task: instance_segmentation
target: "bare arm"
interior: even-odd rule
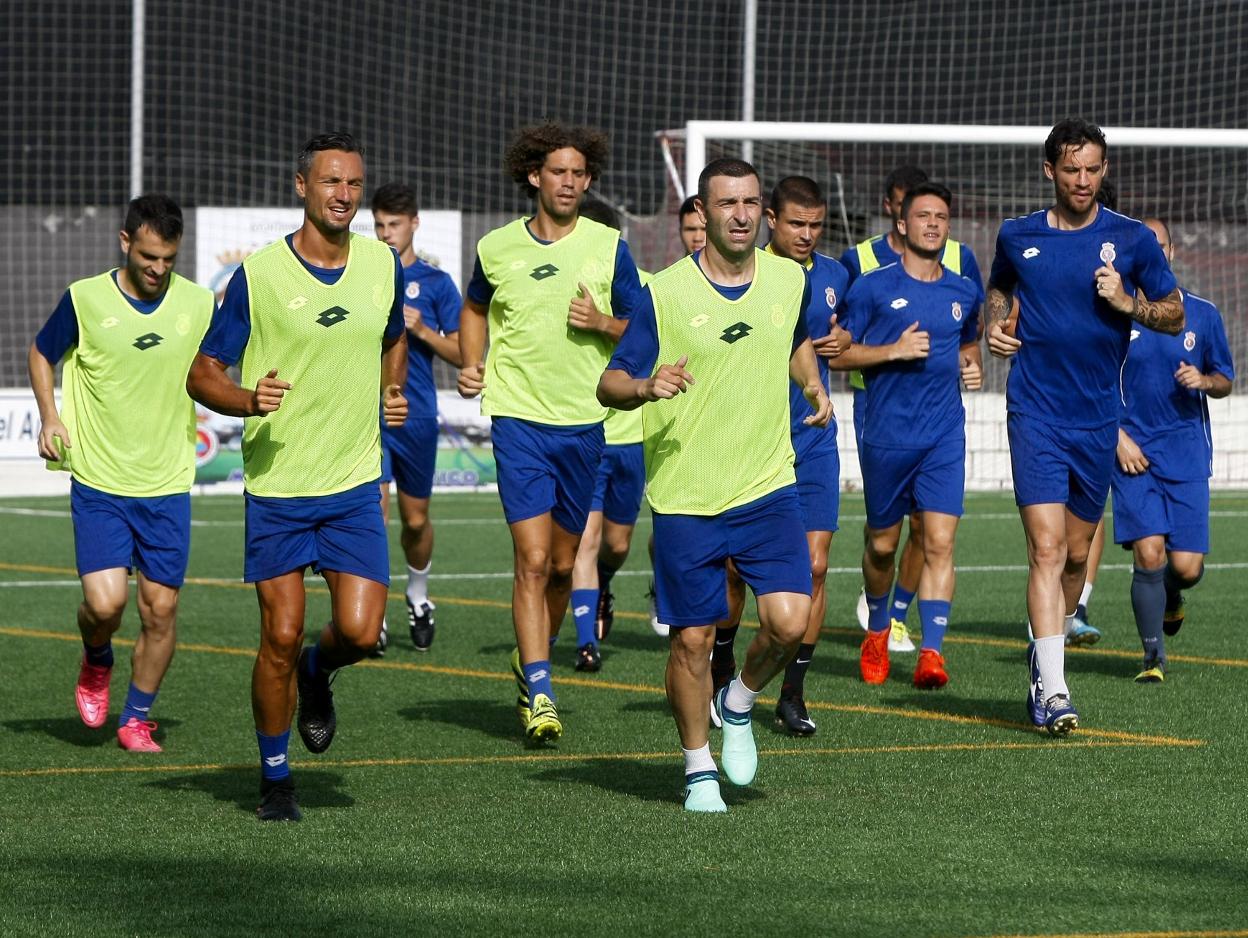
[[[1120,274],[1108,263],[1095,272],[1097,294],[1116,311],[1125,315],[1146,328],[1171,335],[1177,335],[1184,327],[1185,315],[1180,290],[1176,287],[1170,294],[1156,301],[1148,300],[1138,289],[1133,297],[1124,291]]]
[[[406,332],[392,339],[383,341],[381,377],[383,417],[385,424],[390,427],[402,426],[406,420],[408,412],[408,403],[402,392],[407,370],[408,352]]]
[[[1149,462],[1136,442],[1120,426],[1118,436],[1118,442],[1116,450],[1116,457],[1123,472],[1132,475],[1138,475],[1148,470]]]
[[[462,397],[469,398],[477,396],[484,388],[484,355],[488,329],[487,319],[488,307],[466,297],[461,313],[458,337],[461,364],[458,380],[458,391]]]
[[[406,327],[411,336],[427,345],[439,358],[456,367],[462,366],[462,361],[458,338],[458,331],[444,334],[425,325],[417,308],[405,305],[403,309]]]
[[[1177,382],[1183,387],[1204,392],[1207,396],[1217,399],[1223,398],[1229,395],[1232,389],[1232,381],[1220,372],[1212,372],[1208,374],[1203,374],[1194,366],[1185,362],[1181,364],[1174,376]]]
[[[632,410],[647,402],[672,398],[685,391],[695,383],[693,376],[686,370],[687,356],[682,356],[673,364],[660,366],[651,377],[643,379],[633,378],[623,369],[607,369],[600,379],[596,394],[598,400],[602,405],[620,410]]]
[[[220,414],[238,417],[262,416],[278,409],[286,391],[292,389],[290,383],[277,379],[278,369],[272,369],[258,382],[254,391],[236,385],[226,372],[227,365],[218,359],[199,353],[192,363],[186,382],[187,393],[194,400]]]
[[[986,318],[988,322],[987,335],[988,350],[995,356],[1001,358],[1008,358],[1016,354],[1022,343],[1015,336],[1016,322],[1012,322],[1013,299],[1011,295],[997,287],[990,285],[987,291],[985,303]]]
[[[860,370],[889,362],[927,358],[930,346],[930,337],[928,332],[918,330],[918,322],[910,324],[896,342],[877,346],[854,343],[839,356],[828,361],[829,368],[840,371],[849,370]]]
[[[40,456],[50,460],[58,460],[63,457],[56,444],[57,438],[66,449],[72,448],[69,432],[61,420],[55,403],[54,384],[54,365],[39,350],[33,342],[28,353],[28,370],[31,387],[35,397],[40,416],[41,424],[37,445]]]
[[[791,380],[801,388],[814,413],[803,420],[805,424],[823,427],[827,425],[833,415],[832,405],[821,380],[813,346],[811,341],[808,337],[791,353],[789,371]]]
[[[981,390],[983,381],[982,362],[982,351],[977,341],[960,346],[959,354],[960,376],[965,388],[969,391]]]
[[[589,290],[584,283],[578,283],[580,293],[569,302],[568,325],[579,330],[598,333],[603,335],[613,342],[618,342],[627,327],[628,321],[603,314],[598,309]]]

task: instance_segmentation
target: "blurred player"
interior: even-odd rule
[[[679,235],[686,257],[702,249],[706,242],[706,224],[697,211],[696,202],[696,196],[691,195],[682,202],[678,212]]]
[[[1176,635],[1184,619],[1182,590],[1195,586],[1203,576],[1203,560],[1209,549],[1209,479],[1212,473],[1212,448],[1207,397],[1222,398],[1230,394],[1235,373],[1221,315],[1211,302],[1182,290],[1185,318],[1182,334],[1171,336],[1145,329],[1133,329],[1121,379],[1123,403],[1112,486],[1115,542],[1133,551],[1132,607],[1144,651],[1143,667],[1134,680],[1143,684],[1164,681],[1167,664],[1164,635]],[[1169,262],[1174,251],[1167,225],[1159,219],[1147,219],[1144,224],[1154,233]]]
[[[173,273],[183,231],[183,212],[168,196],[150,194],[130,201],[119,238],[126,265],[71,284],[28,351],[29,378],[42,421],[37,448],[51,468],[69,470],[77,568],[84,595],[76,616],[84,647],[76,691],[78,713],[87,727],[98,728],[107,720],[113,653],[111,638],[120,626],[129,593],[128,570],[136,570],[140,632],[133,651],[131,680],[116,732],[119,746],[130,751],[161,752],[161,746],[152,739],[151,709],[175,650],[176,609],[187,566],[190,542],[190,491],[195,474],[196,413],[185,387],[185,375],[214,313],[213,293]],[[66,355],[61,412],[54,398],[54,367]]]
[[[982,289],[976,281],[953,273],[942,264],[948,237],[951,195],[946,187],[925,181],[911,187],[902,200],[897,232],[904,238],[901,261],[868,272],[854,282],[847,299],[845,328],[854,336],[854,343],[832,366],[862,368],[865,381],[861,458],[867,514],[867,538],[862,564],[870,618],[860,657],[860,674],[867,684],[884,684],[889,672],[890,612],[888,602],[902,521],[907,513],[921,518],[923,568],[917,585],[923,641],[912,678],[916,688],[941,688],[949,681],[941,644],[948,626],[955,579],[953,554],[957,523],[963,511],[965,475],[965,415],[958,384],[977,391],[982,385],[982,360],[977,338]]]
[[[482,237],[461,320],[459,393],[468,399],[482,393],[482,413],[491,417],[499,494],[514,543],[513,618],[518,646],[511,659],[519,690],[517,711],[529,740],[557,740],[562,733],[551,682],[550,650],[568,604],[574,560],[589,511],[604,444],[602,423],[607,411],[594,397],[594,386],[641,293],[636,267],[618,231],[579,216],[578,210],[589,184],[600,175],[607,155],[606,135],[594,130],[549,123],[519,130],[503,158],[509,175],[536,204],[533,217],[518,219]],[[487,333],[490,341],[489,358],[483,362]]]
[[[776,712],[777,723],[791,735],[808,736],[817,732],[804,698],[804,679],[814,654],[826,608],[825,586],[829,548],[838,524],[840,464],[834,419],[824,427],[806,424],[811,409],[799,387],[790,387],[790,428],[795,457],[795,471],[811,565],[812,603],[805,634],[794,658],[786,667]],[[794,176],[782,179],[773,190],[765,214],[771,237],[766,252],[798,262],[806,270],[810,296],[804,314],[807,330],[815,349],[824,349],[817,359],[822,386],[828,387],[828,358],[835,358],[849,343],[849,335],[835,324],[846,294],[848,274],[839,262],[815,251],[828,213],[824,194],[816,182],[806,177]],[[735,670],[733,645],[744,607],[744,584],[730,564],[728,578],[729,623],[717,629],[712,655],[712,686],[715,691],[730,681]]]
[[[389,573],[387,534],[379,508],[380,443],[378,400],[388,426],[401,426],[408,410],[401,392],[408,359],[402,305],[403,272],[397,254],[384,243],[351,234],[349,226],[361,202],[365,174],[362,147],[349,133],[327,133],[308,139],[298,157],[294,188],[305,207],[301,228],[247,257],[234,276],[187,379],[193,398],[219,413],[246,418],[243,445],[246,516],[244,581],[255,583],[261,616],[260,644],[252,679],[252,702],[262,769],[260,820],[300,820],[287,758],[290,727],[297,693],[299,734],[309,751],[320,754],[330,746],[337,726],[330,681],[338,670],[365,657],[378,641],[386,604]],[[304,648],[305,568],[323,575],[330,592],[331,618],[316,643]],[[236,385],[225,370],[241,361],[242,386]]]
[[[906,165],[893,170],[885,180],[882,213],[890,219],[889,231],[858,243],[841,254],[841,263],[849,271],[851,283],[864,272],[901,261],[903,240],[897,229],[902,201],[911,188],[928,180],[927,172],[918,167]],[[909,533],[903,548],[890,603],[890,629],[889,651],[912,652],[915,648],[906,624],[909,608],[917,591],[923,564],[921,515],[910,516]],[[965,244],[949,238],[941,259],[944,266],[956,274],[966,276],[982,287],[982,278],[973,251]],[[864,386],[861,372],[853,370],[850,374],[850,385],[853,390],[854,404],[853,410],[855,439],[860,449],[862,441],[862,391]],[[857,612],[860,625],[865,630],[869,627],[865,589],[859,598]]]
[[[1029,563],[1027,605],[1034,640],[1029,645],[1028,711],[1033,722],[1055,735],[1069,734],[1080,722],[1064,678],[1064,619],[1071,624],[1083,582],[1089,546],[1106,502],[1117,439],[1119,373],[1134,323],[1174,335],[1183,325],[1182,298],[1156,238],[1139,222],[1100,206],[1095,197],[1108,167],[1105,137],[1097,125],[1069,118],[1055,125],[1044,144],[1044,172],[1054,185],[1055,204],[1048,209],[1001,223],[987,297],[989,349],[998,357],[1013,358],[1007,385],[1007,420],[1015,494],[1026,536]],[[1013,294],[1021,302],[1015,328],[1007,329]]]
[[[823,387],[803,317],[809,287],[800,266],[755,249],[762,210],[759,179],[753,167],[736,159],[719,159],[700,173],[697,205],[707,224],[707,247],[654,276],[644,296],[645,301],[599,383],[598,396],[607,405],[627,410],[652,401],[643,411],[648,500],[653,510],[656,539],[655,567],[660,618],[672,627],[666,685],[684,751],[686,782],[684,807],[693,811],[724,811],[716,765],[709,749],[710,658],[715,623],[726,617],[725,566],[730,558],[756,595],[761,627],[749,649],[743,671],[715,696],[724,730],[722,758],[727,777],[738,786],[752,782],[758,765],[750,714],[759,691],[792,659],[810,615],[810,565],[794,471],[789,425],[789,379],[799,383],[812,410],[806,422],[823,427],[831,417],[831,405]]]
[[[428,579],[435,533],[428,513],[438,447],[438,405],[433,373],[434,355],[458,368],[462,364],[458,342],[459,317],[462,299],[450,275],[416,256],[412,238],[420,223],[414,189],[397,181],[379,187],[371,202],[376,235],[398,253],[403,269],[403,313],[408,336],[408,366],[403,394],[408,402],[408,418],[401,427],[382,427],[383,468],[381,504],[384,518],[389,518],[389,481],[395,481],[402,527],[400,540],[409,573],[405,595],[411,641],[418,651],[428,651],[434,638],[434,605],[428,596]],[[385,652],[385,621],[377,653]]]

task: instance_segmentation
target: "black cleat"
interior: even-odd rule
[[[596,672],[602,668],[602,659],[597,646],[593,643],[588,643],[578,648],[575,671]]]
[[[417,607],[407,600],[407,606],[410,636],[415,649],[422,652],[429,651],[434,637],[435,627],[433,612],[435,608],[434,604],[428,600],[424,601]]]
[[[336,718],[329,678],[322,673],[312,677],[307,673],[305,665],[308,650],[306,646],[300,653],[297,665],[298,714],[297,727],[301,738],[308,751],[319,754],[327,750],[332,742],[336,729]]]
[[[1168,595],[1163,620],[1163,634],[1172,637],[1179,632],[1185,620],[1185,601],[1182,593],[1178,592],[1172,596]]]
[[[297,822],[301,820],[302,814],[296,800],[293,780],[289,777],[275,781],[261,780],[261,802],[257,809],[257,816],[260,821],[286,821]]]
[[[805,737],[814,735],[816,731],[816,726],[814,722],[809,716],[804,700],[800,697],[790,696],[781,696],[776,709],[776,723],[791,735]]]
[[[613,625],[614,617],[614,594],[609,590],[604,590],[599,592],[599,599],[595,625],[597,641],[605,641],[609,634]]]

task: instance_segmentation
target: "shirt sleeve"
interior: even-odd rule
[[[984,297],[982,286],[978,280],[967,277],[968,285],[974,289],[975,297],[971,307],[963,317],[960,338],[960,345],[975,344],[978,340],[978,328]]]
[[[631,378],[649,378],[656,368],[659,350],[656,315],[649,287],[638,290],[637,303],[623,336],[616,346],[607,370],[624,370]]]
[[[863,335],[868,324],[869,312],[870,289],[865,280],[859,278],[853,282],[848,291],[838,321],[845,330],[849,332],[853,343],[863,345]]]
[[[397,252],[394,252],[395,270],[394,296],[388,318],[387,324],[383,334],[385,342],[391,342],[403,334],[406,328],[403,314],[404,280],[402,264]]]
[[[443,334],[451,334],[457,332],[460,327],[460,317],[462,305],[462,298],[453,280],[448,273],[439,278],[442,287],[437,296],[435,303],[434,311],[438,327]]]
[[[76,313],[70,291],[66,290],[49,318],[37,335],[35,341],[36,348],[53,365],[57,364],[74,345],[78,344],[79,334]]]
[[[1134,269],[1130,278],[1150,301],[1160,300],[1172,293],[1177,287],[1177,283],[1156,237],[1141,223],[1138,227],[1142,233],[1137,240]]]
[[[1200,370],[1203,374],[1220,373],[1233,382],[1235,378],[1233,361],[1222,318],[1215,308],[1211,307],[1214,314],[1211,318],[1209,333],[1209,341],[1206,343],[1204,361]]]
[[[974,253],[972,249],[964,243],[961,246],[961,269],[962,276],[966,277],[972,281],[979,287],[982,293],[983,285],[983,278]]]
[[[485,276],[479,253],[475,260],[472,277],[466,290],[467,297],[474,302],[483,306],[488,306],[494,293],[494,287]]]
[[[249,298],[244,267],[240,265],[230,279],[221,303],[215,312],[210,326],[200,346],[200,353],[232,366],[239,362],[249,341],[251,328],[250,319]]]
[[[1007,252],[1004,236],[1004,230],[998,232],[989,280],[989,288],[995,288],[1011,294],[1017,283],[1017,274]]]
[[[845,268],[849,276],[848,284],[852,284],[860,275],[859,261],[855,245],[850,245],[843,253],[840,258],[840,262]]]
[[[801,344],[809,338],[809,330],[805,315],[811,299],[811,287],[809,273],[806,273],[805,283],[798,315],[793,334],[792,351],[796,350]]]
[[[620,237],[617,246],[611,298],[613,318],[630,320],[639,304],[641,288],[638,270],[625,240]]]

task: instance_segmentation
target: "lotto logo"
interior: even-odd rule
[[[308,303],[307,297],[297,296],[287,304],[287,308],[293,311],[301,308]]]
[[[1027,259],[1031,259],[1039,255],[1040,252],[1038,248],[1033,246],[1027,248],[1022,252],[1022,256]]]
[[[529,276],[536,281],[540,281],[553,276],[559,271],[553,264],[547,263],[534,268],[531,272]]]
[[[908,301],[904,298],[896,298],[890,304],[891,308],[898,310],[908,306]]]
[[[157,346],[163,341],[163,337],[155,333],[148,333],[136,339],[133,346],[142,351]]]
[[[749,335],[752,329],[749,324],[742,322],[738,322],[727,328],[723,332],[720,337],[722,341],[731,344]]]
[[[689,326],[693,328],[698,328],[705,324],[709,321],[710,317],[705,314],[700,314],[689,320]]]
[[[316,319],[317,323],[327,328],[345,320],[350,312],[338,306],[323,311]]]

